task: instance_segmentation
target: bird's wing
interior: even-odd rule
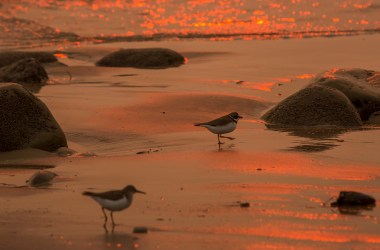
[[[89,196],[103,198],[103,199],[116,200],[122,199],[124,197],[124,193],[122,191],[118,190],[111,190],[113,191],[109,191],[100,193],[88,192],[84,192],[83,195],[87,195]]]
[[[202,123],[198,123],[194,125],[196,126],[208,125],[211,126],[223,126],[227,124],[232,121],[230,117],[227,115],[228,116],[224,116],[208,122]]]

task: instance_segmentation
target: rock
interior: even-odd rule
[[[97,66],[116,67],[123,67],[146,68],[160,68],[177,67],[185,63],[185,58],[180,54],[175,51],[169,49],[161,48],[144,48],[142,49],[122,49],[105,56],[96,63]]]
[[[24,84],[37,84],[44,85],[48,79],[48,75],[41,63],[37,60],[33,58],[25,58],[27,59],[22,59],[12,64],[0,68],[0,82],[10,82]]]
[[[248,202],[240,202],[240,207],[245,208],[246,208],[250,207],[250,203]]]
[[[353,191],[341,191],[338,198],[336,202],[331,203],[332,208],[333,207],[346,206],[375,206],[376,204],[376,200],[372,196],[365,194]]]
[[[144,227],[136,227],[133,229],[133,233],[138,234],[144,234],[148,233],[148,228]]]
[[[304,89],[289,97],[263,115],[262,119],[268,122],[268,127],[275,128],[283,127],[322,126],[335,126],[345,128],[359,126],[364,122],[372,124],[379,124],[379,119],[375,116],[380,110],[380,72],[362,69],[333,69],[320,74]],[[356,118],[360,117],[360,121]]]
[[[342,92],[351,102],[355,107],[360,115],[361,119],[366,122],[372,113],[380,110],[380,89],[376,86],[379,81],[379,72],[361,69],[332,69],[334,70],[327,71],[317,76],[309,86],[321,86],[336,89]]]
[[[0,83],[0,121],[0,152],[16,150],[27,148],[35,148],[47,151],[54,151],[61,147],[67,147],[67,142],[64,133],[44,103],[20,85],[15,83]]]
[[[2,67],[13,63],[18,61],[22,59],[31,58],[33,58],[37,60],[42,63],[46,63],[57,62],[57,58],[52,53],[46,52],[38,52],[18,51],[11,51],[9,52],[1,52],[0,55],[0,67]]]
[[[301,90],[285,99],[273,108],[264,114],[261,118],[267,122],[269,126],[300,127],[305,126],[325,126],[352,127],[361,126],[362,122],[358,113],[347,97],[343,93],[338,90],[319,86],[312,86]]]
[[[367,121],[368,124],[380,124],[380,111],[379,111],[372,113]]]
[[[29,180],[26,181],[28,184],[29,185],[33,187],[38,187],[47,186],[51,185],[51,181],[57,176],[59,176],[55,173],[50,171],[42,170],[44,171],[39,171],[32,175]]]

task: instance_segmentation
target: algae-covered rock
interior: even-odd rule
[[[96,63],[97,66],[116,67],[123,67],[146,68],[160,68],[177,67],[181,65],[185,62],[185,58],[177,52],[170,49],[162,48],[144,48],[140,49],[122,49],[118,51],[112,53],[105,56]]]
[[[347,97],[338,90],[316,86],[303,89],[287,98],[281,102],[262,116],[262,119],[271,125],[288,127],[317,126],[353,127],[362,125],[362,122],[358,113]]]
[[[57,58],[55,57],[53,53],[48,52],[36,51],[6,51],[4,52],[0,52],[0,67],[2,67],[13,63],[18,61],[22,59],[33,58],[37,60],[42,63],[46,63],[57,62]]]
[[[41,63],[37,60],[33,58],[25,58],[27,59],[22,59],[16,62],[6,66],[0,68],[0,82],[10,82],[24,84],[37,84],[44,85],[48,79],[48,75]]]
[[[67,142],[64,134],[61,128],[45,104],[40,100],[20,85],[15,83],[0,83],[0,152],[23,149],[24,148],[35,148],[47,151],[54,151],[61,147],[67,147]]]
[[[380,73],[375,71],[362,69],[333,69],[324,72],[315,77],[307,87],[287,98],[265,113],[261,118],[267,122],[269,127],[293,127],[323,126],[332,127],[336,126],[341,128],[356,127],[361,125],[365,122],[378,124],[379,119],[375,119],[380,109],[380,89],[378,88],[380,80]]]
[[[363,121],[367,121],[371,114],[380,110],[380,89],[375,85],[378,81],[378,72],[370,70],[360,69],[355,68],[353,69],[335,69],[324,72],[318,75],[309,86],[321,86],[336,89],[343,93],[351,102],[354,105]]]

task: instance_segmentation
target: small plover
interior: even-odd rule
[[[133,199],[133,195],[136,193],[146,194],[145,192],[138,190],[132,185],[129,185],[121,190],[113,190],[99,193],[91,192],[83,192],[82,194],[90,197],[94,199],[101,207],[105,219],[104,223],[104,227],[106,230],[107,216],[105,210],[109,210],[112,222],[113,228],[115,225],[113,217],[113,212],[117,211],[121,211],[127,208],[131,205]]]
[[[199,126],[207,128],[211,133],[217,134],[218,138],[218,144],[222,144],[222,143],[219,138],[226,138],[232,140],[235,138],[222,136],[222,134],[230,133],[231,132],[235,130],[237,125],[238,120],[242,118],[237,112],[233,112],[229,114],[216,119],[208,122],[194,124],[194,126]]]

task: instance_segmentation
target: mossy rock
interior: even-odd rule
[[[24,84],[39,84],[44,85],[48,79],[48,75],[46,71],[42,65],[39,61],[33,58],[25,58],[27,59],[22,59],[16,62],[6,66],[0,68],[0,82],[10,82]]]
[[[314,86],[303,89],[287,98],[274,107],[263,115],[261,118],[271,125],[289,127],[300,127],[304,126],[308,127],[323,126],[350,127],[362,126],[362,122],[358,113],[350,101],[344,94],[337,90],[319,86]]]
[[[97,66],[114,67],[132,67],[137,68],[156,69],[172,67],[177,67],[185,63],[185,58],[177,52],[169,49],[163,48],[143,48],[141,49],[122,49],[118,51],[112,53],[105,56],[96,63]]]
[[[27,148],[35,148],[47,151],[54,151],[61,147],[67,147],[67,142],[64,134],[61,128],[45,104],[22,86],[16,83],[0,83],[0,142],[0,152],[16,150]]]
[[[57,62],[57,58],[55,57],[53,53],[48,52],[30,51],[7,51],[5,52],[0,52],[0,67],[4,67],[5,66],[16,62],[22,59],[33,58],[37,60],[42,63],[48,63]]]

